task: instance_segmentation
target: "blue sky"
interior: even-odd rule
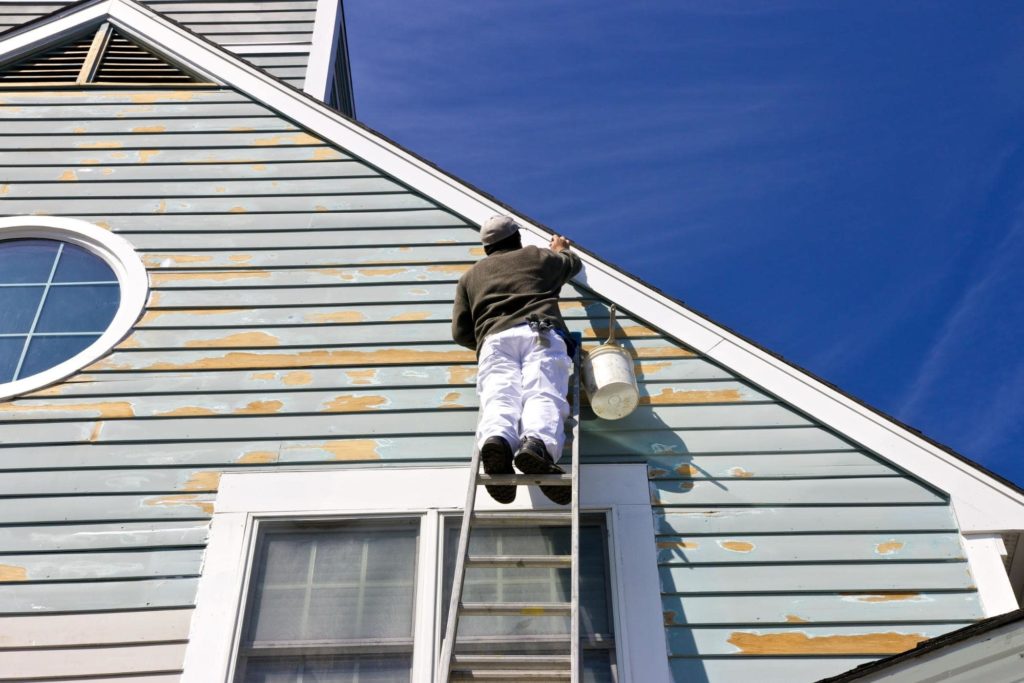
[[[1024,162],[1024,4],[1017,2],[884,2],[620,0],[345,0],[357,113],[370,126],[717,320],[1023,486],[1024,482]]]

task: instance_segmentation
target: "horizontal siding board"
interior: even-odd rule
[[[193,105],[232,103],[244,103],[251,107],[255,102],[242,93],[228,88],[169,90],[156,91],[141,89],[113,89],[92,88],[83,90],[21,91],[0,91],[0,105],[4,104],[22,107],[24,116],[30,115],[29,108],[78,104],[100,105],[115,104],[162,106],[184,102]]]
[[[202,262],[205,267],[237,267],[242,254],[249,256],[245,263],[250,268],[261,268],[374,266],[409,264],[436,264],[440,262],[464,262],[475,257],[478,248],[465,245],[438,244],[437,245],[366,247],[359,246],[340,248],[247,250],[241,249],[202,252],[202,256],[212,260]],[[183,262],[198,255],[196,251],[151,251],[145,255],[145,261],[150,264]],[[202,303],[186,298],[181,304],[186,307],[196,307]],[[310,301],[301,300],[289,302],[294,305],[314,305]]]
[[[289,10],[316,10],[316,0],[288,0],[273,2],[230,1],[226,2],[207,2],[197,3],[193,0],[163,0],[158,2],[147,2],[146,4],[156,11],[184,13],[188,11],[213,12],[217,11],[230,12],[255,12]]]
[[[0,177],[9,177],[15,174],[21,183],[74,182],[100,187],[115,182],[120,188],[126,183],[190,180],[207,181],[234,179],[240,176],[251,176],[255,179],[264,178],[292,179],[317,178],[343,178],[357,176],[373,175],[373,171],[359,162],[343,159],[335,161],[315,163],[309,162],[240,165],[230,164],[203,164],[199,165],[177,164],[122,165],[100,166],[42,166],[11,168],[0,167]],[[189,235],[208,233],[212,235],[231,234],[217,223],[190,226],[195,230],[179,232],[165,231],[164,244],[181,244],[178,240],[191,239]],[[139,227],[138,217],[134,217],[124,225],[130,230]],[[448,215],[446,224],[451,225],[460,222]],[[111,223],[111,227],[116,231],[121,224]],[[149,248],[138,242],[138,248]]]
[[[291,22],[313,22],[315,18],[315,9],[260,9],[255,11],[247,9],[224,9],[217,11],[209,11],[204,2],[202,6],[187,10],[183,9],[171,6],[164,6],[169,16],[192,27],[210,24],[227,24],[252,23],[254,18],[265,19],[268,23]]]
[[[842,476],[897,475],[896,470],[865,454],[857,451],[823,452],[772,454],[691,455],[664,457],[653,456],[647,459],[649,479],[723,479],[761,477],[826,476]],[[721,386],[728,386],[728,382],[721,382]],[[703,384],[710,388],[713,384]]]
[[[929,593],[925,592],[903,593],[816,594],[748,595],[739,600],[734,596],[671,595],[661,598],[666,626],[730,624],[740,625],[802,623],[872,623],[930,621],[971,621],[984,617],[976,592]]]
[[[81,681],[83,676],[91,676],[142,673],[163,673],[182,669],[184,658],[185,646],[182,642],[123,646],[101,646],[94,649],[63,649],[57,657],[53,651],[36,651],[8,652],[0,651],[0,668],[10,680],[29,679],[37,681],[44,677],[72,677],[76,681]],[[127,678],[125,683],[133,683],[133,678]]]
[[[42,549],[65,552],[72,551],[154,548],[169,546],[199,546],[204,544],[208,536],[208,525],[204,522],[191,521],[151,522],[123,522],[112,524],[85,524],[0,527],[0,552],[5,555],[38,551]],[[0,555],[0,563],[5,563],[4,559]]]
[[[202,549],[177,549],[171,550],[66,553],[54,554],[10,555],[0,557],[6,576],[16,573],[19,581],[43,582],[146,577],[165,577],[198,576],[201,567]]]
[[[169,609],[165,610],[109,612],[102,614],[38,615],[0,618],[0,648],[63,648],[77,646],[111,645],[124,644],[127,636],[137,643],[151,643],[187,640],[193,609]]]
[[[791,592],[807,591],[848,592],[890,591],[906,592],[973,589],[974,585],[966,563],[946,562],[942,563],[805,564],[799,567],[784,565],[750,566],[659,566],[662,592],[669,594]]]
[[[673,683],[697,683],[745,681],[755,681],[759,683],[788,683],[816,681],[842,673],[874,660],[866,657],[796,658],[775,658],[771,659],[749,657],[745,658],[715,659],[670,658],[670,666]]]
[[[654,511],[655,533],[684,535],[693,534],[785,533],[920,531],[956,531],[957,525],[948,506],[940,505],[894,507],[883,504],[876,506],[844,507],[839,505],[801,508],[724,508],[685,510],[667,509]]]
[[[827,535],[769,535],[745,536],[741,534],[715,537],[661,536],[657,537],[658,561],[660,565],[717,563],[734,564],[770,562],[775,563],[799,563],[833,561],[957,560],[962,561],[966,559],[957,533],[942,533],[838,534],[834,533]]]
[[[360,268],[268,269],[235,268],[231,269],[183,269],[165,261],[166,267],[151,268],[149,276],[151,285],[155,290],[245,287],[258,290],[255,294],[273,296],[275,288],[330,286],[341,289],[359,291],[349,285],[395,284],[402,286],[421,286],[425,283],[450,285],[448,289],[441,290],[434,296],[441,296],[448,291],[461,274],[469,269],[471,264],[447,264],[428,266],[364,267]],[[206,255],[195,254],[190,265],[201,266]],[[335,243],[344,241],[344,237],[335,237]],[[154,264],[154,259],[147,257],[146,261]],[[244,254],[237,257],[244,261]]]
[[[192,31],[206,36],[229,35],[237,39],[235,43],[246,44],[264,42],[258,34],[288,34],[299,35],[303,37],[281,42],[310,42],[313,25],[309,16],[303,17],[299,20],[288,20],[270,15],[266,17],[258,16],[266,22],[245,22],[245,15],[226,16],[212,22],[194,15],[178,16]],[[176,17],[173,13],[168,16]],[[255,18],[250,15],[249,19]]]
[[[900,477],[867,477],[859,478],[771,480],[741,479],[728,480],[651,481],[651,495],[660,505],[703,506],[757,505],[761,506],[834,504],[933,503],[945,502],[943,498],[914,482]]]
[[[30,584],[11,584],[0,586],[0,614],[23,614],[49,612],[84,612],[100,610],[121,610],[126,609],[192,607],[194,602],[197,578],[177,578],[96,582],[85,585],[80,583]]]
[[[35,524],[68,522],[87,523],[183,519],[206,520],[212,514],[215,495],[201,493],[189,494],[143,496],[94,494],[79,496],[31,498],[0,498],[0,518],[7,524]],[[134,608],[146,605],[127,602],[119,605],[120,608]]]
[[[115,198],[120,197],[157,197],[170,203],[173,199],[226,196],[234,200],[272,194],[276,196],[296,195],[307,196],[318,193],[353,194],[380,193],[395,193],[403,191],[399,185],[380,177],[355,178],[345,177],[312,180],[304,179],[290,181],[278,180],[166,181],[141,183],[85,182],[66,182],[22,184],[10,183],[4,201],[26,198],[46,197],[54,200]],[[169,244],[170,240],[165,238],[163,245]],[[225,244],[209,246],[223,248]],[[292,246],[299,242],[293,239]]]
[[[28,139],[44,130],[49,130],[51,135],[68,135],[69,139],[89,142],[94,135],[120,135],[129,140],[136,135],[160,133],[173,134],[179,133],[214,132],[232,133],[242,131],[271,131],[285,133],[298,131],[293,123],[282,120],[268,112],[260,112],[257,116],[205,117],[165,117],[157,124],[150,120],[118,115],[110,119],[81,119],[59,118],[55,120],[34,118],[9,120],[3,124],[3,136],[23,135]]]
[[[16,105],[0,105],[0,120],[9,121],[18,127],[7,128],[5,123],[5,132],[31,132],[44,133],[47,123],[55,121],[78,122],[79,126],[87,126],[92,130],[94,126],[107,125],[108,121],[126,121],[159,119],[163,122],[209,119],[214,116],[228,120],[271,116],[275,118],[279,125],[289,125],[286,121],[279,119],[267,108],[256,103],[226,100],[222,101],[207,102],[197,109],[197,103],[184,104],[171,102],[151,103],[138,103],[126,102],[116,103],[64,101],[48,103],[20,102]],[[0,94],[0,100],[4,99],[9,93],[4,92]],[[119,131],[123,131],[128,124],[123,123]]]
[[[424,208],[428,207],[427,201],[414,195],[402,193],[397,194],[318,195],[269,197],[251,196],[238,197],[156,198],[98,198],[94,197],[72,198],[54,198],[48,201],[49,215],[107,216],[111,213],[132,214],[162,213],[199,214],[210,213],[300,211],[322,207],[322,211],[372,210],[394,208]],[[11,199],[5,200],[2,210],[11,215],[30,213],[39,206],[38,199]]]
[[[347,155],[325,146],[259,147],[214,147],[188,148],[145,148],[71,149],[48,151],[14,151],[3,154],[3,163],[9,166],[56,166],[79,165],[145,164],[259,164],[271,162],[305,161],[347,159]]]
[[[883,656],[898,653],[911,648],[921,641],[936,637],[966,625],[960,622],[928,625],[890,623],[885,625],[816,627],[801,625],[772,628],[747,628],[740,626],[728,628],[702,627],[686,629],[667,629],[669,656],[773,655],[777,656],[796,655],[846,655]]]
[[[349,230],[355,231],[374,230],[384,233],[391,229],[403,230],[426,227],[460,227],[464,222],[447,212],[433,208],[423,209],[397,209],[384,211],[322,212],[288,212],[273,214],[254,214],[236,213],[219,215],[216,221],[199,221],[189,216],[161,214],[147,216],[144,221],[134,216],[105,216],[103,222],[113,230],[125,234],[179,234],[185,242],[204,232],[231,234],[237,239],[238,233],[277,232],[305,232],[313,236],[320,231]],[[238,262],[230,258],[236,252],[226,251],[212,253],[219,267],[238,267]],[[163,259],[193,255],[193,252],[182,252],[179,246],[159,256],[152,256],[159,262]],[[477,250],[461,251],[458,260],[470,260],[477,254]],[[307,263],[296,263],[295,267],[316,265],[314,260]],[[434,262],[447,259],[437,258]]]

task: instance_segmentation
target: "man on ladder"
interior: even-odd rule
[[[561,287],[582,268],[580,258],[570,250],[568,240],[556,234],[547,249],[521,245],[520,226],[511,218],[499,215],[488,220],[481,228],[481,241],[487,256],[465,273],[458,283],[453,311],[452,336],[458,344],[478,351],[477,391],[480,399],[480,415],[476,437],[484,472],[489,475],[514,474],[513,464],[524,474],[556,474],[564,472],[556,463],[564,446],[564,422],[570,410],[566,398],[575,344],[560,313],[558,302]],[[487,485],[487,492],[501,504],[513,503],[517,492],[515,485]],[[541,492],[554,502],[565,505],[571,501],[571,490],[563,486],[541,486]]]

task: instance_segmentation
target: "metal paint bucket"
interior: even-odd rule
[[[610,313],[610,332],[608,340],[597,348],[587,353],[583,361],[583,382],[593,411],[600,418],[611,420],[621,419],[634,411],[639,401],[639,393],[634,372],[634,361],[631,355],[614,341],[616,307],[612,305]]]

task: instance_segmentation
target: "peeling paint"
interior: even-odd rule
[[[106,230],[111,230],[111,228],[108,222],[104,221],[95,221],[94,224],[95,225]]]
[[[157,92],[135,93],[130,94],[131,101],[136,104],[153,104],[165,101],[191,101],[194,96],[194,91],[168,91],[166,92]],[[120,95],[116,93],[109,97],[119,97]]]
[[[235,461],[237,464],[265,464],[277,462],[279,455],[277,452],[269,451],[251,451],[244,454]]]
[[[696,542],[690,541],[665,541],[656,543],[659,549],[698,549],[700,545]]]
[[[231,207],[228,211],[230,213],[247,213],[246,209],[240,206],[233,206],[235,207]]]
[[[334,440],[323,443],[320,447],[324,450],[332,454],[334,460],[341,461],[380,460],[380,456],[376,449],[378,445],[374,439],[355,439],[353,440]]]
[[[327,313],[311,314],[305,316],[306,322],[321,323],[355,323],[365,321],[365,315],[356,311],[336,311]]]
[[[315,268],[312,272],[333,277],[337,277],[345,281],[351,281],[355,279],[354,275],[340,268]]]
[[[75,145],[76,148],[81,149],[114,149],[121,148],[124,146],[122,142],[109,140],[107,141],[99,141],[88,143],[79,143]]]
[[[676,612],[669,610],[663,611],[663,621],[666,626],[673,625],[676,623]]]
[[[385,405],[389,402],[387,398],[382,396],[366,395],[358,395],[344,394],[336,397],[324,405],[322,412],[357,412],[377,409]]]
[[[158,204],[156,210],[155,208],[155,213],[162,214],[166,213],[167,207],[167,203],[165,199],[161,199]]]
[[[268,167],[264,164],[252,164],[251,169],[255,171],[266,171]]]
[[[348,379],[350,384],[355,385],[370,385],[375,383],[378,372],[376,369],[365,369],[361,370],[349,370],[344,373]]]
[[[101,163],[99,159],[93,159],[82,159],[78,162],[83,165],[95,165]]]
[[[165,315],[214,315],[234,313],[243,311],[248,309],[240,308],[220,308],[216,309],[185,309],[163,310],[148,310],[141,319],[139,324],[145,324]],[[156,300],[151,300],[150,305],[156,305]],[[156,297],[157,293],[152,295]]]
[[[785,621],[788,623],[809,623],[809,620],[793,614],[788,614],[790,615],[786,615]]]
[[[633,336],[650,336],[655,333],[650,329],[641,325],[629,325],[625,326],[621,326],[616,329],[616,339],[624,339]],[[586,328],[583,332],[583,337],[607,338],[609,334],[609,327],[602,328]]]
[[[273,380],[277,378],[277,373],[273,372],[257,372],[250,375],[250,379],[259,380]]]
[[[306,144],[322,144],[321,140],[313,136],[306,133],[295,133],[297,134],[279,135],[263,138],[257,138],[252,142],[256,146],[277,146],[287,144],[301,145]]]
[[[447,371],[448,379],[447,383],[451,385],[460,384],[470,384],[474,382],[477,370],[476,366],[448,366]]]
[[[663,388],[659,394],[640,398],[640,404],[647,405],[686,404],[729,402],[734,402],[742,400],[740,392],[734,389],[710,391],[680,391],[670,388]]]
[[[245,126],[234,126],[229,129],[232,132],[252,132],[255,130],[251,127]]]
[[[234,352],[187,361],[176,362],[163,360],[138,369],[155,370],[176,370],[229,368],[291,368],[321,365],[329,366],[340,365],[372,365],[377,364],[400,365],[426,363],[476,362],[475,353],[469,350],[430,351],[418,349],[395,348],[370,351],[360,351],[344,349],[303,351],[295,353],[266,353]],[[130,364],[107,358],[91,366],[92,370],[107,369],[136,369]]]
[[[844,601],[850,601],[868,603],[878,603],[893,602],[912,601],[924,599],[919,592],[904,592],[901,593],[867,594],[841,593]]]
[[[890,632],[844,635],[809,636],[800,631],[769,633],[733,632],[727,642],[737,647],[740,653],[750,655],[793,655],[797,654],[838,655],[844,654],[849,655],[860,654],[871,655],[900,653],[913,647],[926,638],[923,634]]]
[[[190,340],[185,343],[185,348],[207,348],[230,347],[271,347],[280,345],[280,339],[266,332],[256,331],[249,332],[242,332],[215,339],[197,340]]]
[[[216,411],[209,408],[196,406],[183,406],[167,411],[154,413],[154,416],[163,417],[190,417],[216,415]]]
[[[332,148],[325,147],[314,150],[310,158],[310,159],[315,161],[322,160],[330,160],[342,158],[341,154]]]
[[[218,489],[221,473],[218,471],[202,471],[193,473],[189,479],[180,488],[186,491],[208,491],[212,492]]]
[[[749,542],[739,541],[718,541],[718,545],[722,548],[733,552],[748,553],[755,549],[755,545]]]
[[[314,211],[319,212],[326,212],[330,210],[325,206],[320,204],[319,204],[318,204],[314,206]]]
[[[402,267],[397,268],[369,268],[359,269],[357,272],[362,275],[368,277],[386,277],[400,274],[408,271],[408,268]]]
[[[150,498],[144,501],[145,505],[153,507],[168,507],[191,506],[197,507],[204,513],[209,515],[213,513],[214,502],[202,500],[199,495],[191,494],[184,494],[180,495],[173,495]]]
[[[126,401],[112,402],[87,403],[75,404],[52,404],[20,405],[12,402],[0,403],[0,412],[8,413],[41,412],[96,412],[91,416],[103,419],[126,418],[134,417],[135,413],[130,403]]]
[[[72,133],[75,134],[82,134],[87,132],[87,128],[84,126],[77,126],[72,129]]]
[[[683,481],[678,484],[678,490],[685,492],[692,490],[695,486],[694,482],[690,481]]]
[[[699,475],[699,470],[695,466],[685,463],[683,463],[673,468],[675,473],[681,476],[687,477],[691,477]]]
[[[67,170],[59,176],[58,181],[64,181],[66,182],[71,181],[71,182],[80,180],[74,170]]]
[[[103,426],[105,423],[101,421],[97,421],[93,426],[93,427],[87,440],[91,443],[97,442],[100,437],[102,430]]]
[[[307,371],[290,371],[283,376],[283,383],[288,386],[305,386],[311,384],[313,380],[313,374]]]
[[[231,254],[228,258],[230,262],[241,264],[245,264],[252,260],[252,255],[248,254]]]
[[[388,320],[394,322],[406,322],[426,320],[432,316],[432,313],[428,311],[409,311],[400,313],[390,317]]]
[[[28,580],[27,568],[14,565],[0,564],[0,582],[16,582]]]
[[[427,268],[427,272],[432,272],[450,274],[462,274],[466,272],[471,268],[473,264],[444,264],[440,265],[435,265]]]
[[[655,479],[663,476],[668,474],[668,470],[658,468],[650,467],[648,469],[648,479]]]
[[[442,398],[442,402],[439,407],[444,408],[463,408],[465,406],[457,402],[461,396],[461,392],[449,392]]]
[[[241,270],[239,271],[187,272],[156,272],[150,274],[151,282],[155,286],[177,281],[186,281],[205,280],[218,282],[249,279],[264,279],[270,277],[270,273],[265,270]]]
[[[750,478],[754,476],[754,473],[746,470],[741,467],[737,466],[729,469],[729,475],[738,478]]]
[[[875,552],[880,555],[890,555],[896,553],[904,547],[904,543],[893,540],[877,544],[875,547]]]
[[[255,414],[273,414],[279,412],[284,405],[280,400],[263,400],[261,401],[255,401],[248,403],[245,407],[234,410],[233,413],[238,415]]]
[[[218,186],[213,189],[217,193],[222,193],[226,192],[226,187],[220,186]]]
[[[162,150],[147,149],[149,150],[139,150],[138,155],[140,164],[147,164],[155,156],[160,154]]]
[[[114,347],[120,349],[140,348],[141,345],[138,338],[132,336],[127,338],[123,340]]]
[[[132,128],[132,133],[162,133],[166,131],[166,127],[163,125],[150,125],[146,126],[140,126]]]

